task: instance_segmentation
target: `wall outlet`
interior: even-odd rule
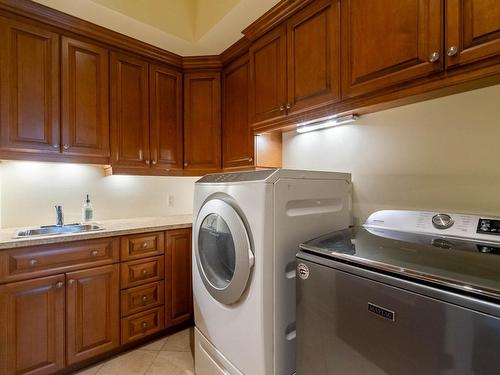
[[[167,199],[168,203],[168,207],[173,207],[174,205],[174,195],[170,194],[169,193]]]

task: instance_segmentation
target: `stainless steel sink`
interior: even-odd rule
[[[25,229],[17,231],[17,232],[14,238],[23,238],[40,236],[59,235],[65,234],[80,233],[103,230],[104,228],[103,226],[95,224],[69,224],[67,225],[59,226],[55,225],[47,226],[42,226],[34,228]]]

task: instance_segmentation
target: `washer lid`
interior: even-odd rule
[[[500,299],[500,244],[484,241],[473,241],[426,234],[411,233],[379,228],[357,227],[331,233],[300,245],[302,250],[319,254],[326,257],[334,258],[365,267],[402,275],[406,277],[442,285],[460,290],[464,292],[492,297]]]
[[[254,257],[250,244],[248,233],[242,220],[234,208],[225,201],[218,199],[213,199],[204,204],[197,218],[194,229],[194,248],[197,265],[200,276],[209,293],[218,301],[224,304],[232,304],[238,301],[246,288],[254,261]]]

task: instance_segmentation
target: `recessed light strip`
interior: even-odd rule
[[[317,130],[332,127],[337,126],[356,121],[360,117],[356,114],[346,115],[347,116],[336,117],[332,116],[318,120],[307,122],[299,124],[296,129],[298,133],[303,133]]]

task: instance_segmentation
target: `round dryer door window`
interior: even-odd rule
[[[237,302],[245,290],[254,260],[253,254],[251,250],[249,238],[244,224],[240,217],[231,205],[221,199],[213,199],[206,203],[200,211],[195,227],[195,253],[198,270],[207,290],[218,301],[225,304],[231,304]]]

